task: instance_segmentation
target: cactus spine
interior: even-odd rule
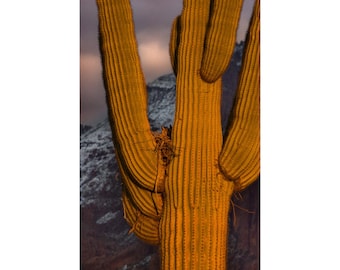
[[[170,48],[170,55],[173,68],[177,77],[176,82],[177,86],[175,119],[170,141],[167,129],[163,129],[161,134],[152,134],[147,116],[146,88],[139,60],[130,3],[128,0],[97,0],[101,41],[101,49],[109,109],[114,143],[117,150],[117,157],[123,181],[123,201],[125,217],[135,234],[148,243],[160,245],[161,253],[162,269],[226,269],[227,220],[231,195],[236,190],[242,189],[257,179],[259,171],[259,1],[256,2],[246,45],[243,66],[231,124],[225,141],[223,142],[220,113],[221,83],[221,76],[227,67],[233,51],[240,11],[242,6],[242,0],[184,0],[182,14],[175,19],[171,35]]]

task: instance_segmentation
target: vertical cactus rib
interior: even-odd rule
[[[241,72],[238,92],[236,98],[232,116],[232,122],[228,131],[227,138],[223,146],[223,149],[220,155],[219,162],[222,171],[229,180],[236,181],[235,190],[241,190],[257,179],[260,169],[260,98],[259,94],[260,90],[260,65],[259,61],[260,55],[260,9],[259,0],[256,0],[248,34],[246,41],[245,53]]]
[[[213,82],[220,78],[225,71],[231,58],[236,41],[236,35],[239,18],[242,6],[242,0],[215,0],[211,2],[209,21],[209,25],[207,28],[204,53],[202,61],[201,71],[201,75],[204,80],[208,82]]]
[[[113,138],[117,149],[119,149],[119,157],[122,162],[122,166],[126,167],[132,179],[141,186],[151,191],[155,189],[154,185],[157,174],[157,154],[153,151],[155,147],[154,139],[151,133],[147,115],[147,105],[146,88],[140,64],[134,30],[133,18],[129,0],[122,0],[118,1],[110,0],[97,0],[98,13],[99,19],[99,28],[101,39],[101,52],[106,85],[107,101],[112,121]]]

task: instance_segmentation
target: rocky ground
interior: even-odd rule
[[[111,133],[108,121],[104,121],[96,127],[83,132],[81,139],[81,179],[80,183],[81,199],[80,205],[81,209],[81,270],[92,270],[159,269],[158,248],[142,242],[132,234],[128,234],[129,227],[123,217],[121,198],[121,182],[117,164],[115,158],[115,154],[111,139]],[[258,269],[259,257],[259,181],[257,181],[242,193],[233,196],[233,201],[230,213],[229,253],[228,270]]]

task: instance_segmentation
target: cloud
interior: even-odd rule
[[[107,111],[106,106],[104,86],[103,86],[101,69],[101,61],[99,56],[91,54],[81,54],[80,61],[80,78],[81,118],[81,123],[93,124],[105,115]]]
[[[80,66],[82,81],[85,87],[93,86],[93,85],[97,78],[101,73],[101,69],[102,69],[101,65],[101,61],[99,56],[91,54],[81,54],[80,61]]]
[[[238,27],[237,36],[237,40],[238,42],[245,39],[246,35],[249,25],[249,21],[251,17],[254,4],[254,0],[244,0],[242,10],[240,15],[240,19]]]
[[[161,29],[166,28],[170,29],[172,23],[175,17],[181,13],[182,5],[182,0],[171,0],[173,1],[165,0],[131,0],[133,10],[135,26],[137,32],[143,31],[147,29],[153,31]]]
[[[141,61],[142,68],[146,81],[150,82],[162,75],[172,72],[169,53],[168,44],[160,41],[160,40],[155,39],[153,40],[148,40],[143,42],[139,42],[138,48]]]
[[[91,0],[81,0],[80,11],[81,16],[80,17],[80,48],[82,53],[93,53],[91,54],[98,53],[99,55],[98,36],[98,26],[97,7],[95,1]]]
[[[131,0],[134,17],[135,28],[137,39],[140,58],[144,75],[147,82],[150,82],[162,75],[172,72],[169,53],[169,44],[172,22],[177,15],[181,13],[182,5],[182,0],[175,0],[171,1],[165,0]]]

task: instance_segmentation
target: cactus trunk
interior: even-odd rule
[[[184,85],[178,84],[175,121],[172,136],[173,145],[176,156],[170,164],[169,171],[169,177],[165,185],[163,213],[160,223],[162,269],[225,269],[226,265],[227,219],[230,199],[233,189],[233,183],[224,180],[217,163],[223,140],[221,131],[220,106],[221,88],[219,84],[215,84],[213,88],[197,78],[191,80],[185,80]],[[188,87],[193,90],[187,92]],[[203,90],[209,88],[209,92]]]

